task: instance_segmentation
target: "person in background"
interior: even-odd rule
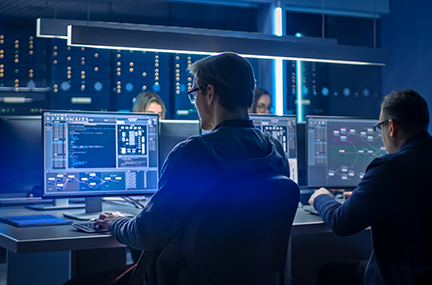
[[[132,112],[140,112],[157,113],[159,116],[159,120],[161,120],[165,119],[165,113],[166,111],[164,103],[160,96],[155,93],[156,92],[148,91],[147,91],[139,93],[136,98],[134,98],[133,102],[134,102],[132,110]]]
[[[254,93],[254,97],[253,102],[249,111],[249,113],[264,114],[269,114],[271,113],[273,108],[272,105],[272,101],[271,97],[269,93],[266,89],[262,88],[255,88]]]
[[[429,114],[427,102],[416,91],[406,89],[387,94],[382,105],[378,123],[372,127],[381,137],[388,154],[375,159],[370,163],[362,180],[349,198],[342,204],[335,200],[327,189],[321,188],[311,196],[309,202],[319,213],[325,223],[338,235],[353,235],[370,226],[373,244],[373,250],[364,274],[363,284],[386,284],[390,285],[413,284],[432,284],[432,212],[430,208],[432,193],[430,189],[432,182],[430,174],[432,157],[432,138],[428,132]]]

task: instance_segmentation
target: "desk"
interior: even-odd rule
[[[337,235],[322,221],[321,217],[309,213],[303,210],[312,207],[308,205],[298,209],[293,224],[288,254],[286,285],[316,284],[317,273],[322,266],[331,261],[354,260],[365,260],[369,259],[372,249],[371,237],[369,228],[354,235],[341,237]],[[338,270],[338,267],[333,270]]]
[[[84,233],[78,231],[70,225],[62,225],[20,228],[0,222],[0,246],[7,250],[7,285],[24,284],[44,285],[55,284],[61,284],[74,276],[88,273],[90,268],[100,270],[114,268],[124,265],[126,261],[125,246],[121,244],[109,233]],[[0,208],[0,215],[6,216],[39,214],[44,213],[60,217],[65,210],[45,211],[36,211],[17,206]],[[103,210],[112,211],[116,210],[136,214],[141,211],[135,208],[104,203]]]
[[[33,285],[61,284],[74,276],[85,274],[88,269],[96,271],[109,268],[98,268],[99,263],[112,268],[118,267],[125,263],[125,246],[117,242],[117,240],[108,233],[98,233],[90,234],[80,232],[68,225],[20,228],[0,222],[0,246],[7,249],[8,279],[7,285],[24,284],[29,284],[29,279]],[[312,215],[299,208],[295,217],[292,230],[288,256],[288,267],[286,285],[315,284],[316,275],[320,267],[330,260],[357,259],[367,259],[371,251],[369,231],[363,231],[359,234],[347,237],[336,236],[321,219],[319,216]],[[42,213],[20,207],[2,207],[0,211],[0,215],[25,215]],[[124,206],[120,206],[104,203],[104,210],[117,210],[137,214],[141,210]],[[43,211],[61,218],[64,210],[56,211]]]

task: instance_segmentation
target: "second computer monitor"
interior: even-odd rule
[[[282,146],[290,164],[290,176],[294,181],[298,182],[297,150],[296,125],[297,120],[295,115],[286,115],[282,116],[270,115],[261,115],[251,114],[250,118],[253,122],[256,128],[260,129],[263,132],[267,132],[277,139],[278,139]]]
[[[363,177],[368,164],[374,159],[388,153],[383,144],[381,137],[373,131],[373,126],[379,120],[345,117],[307,116],[307,175],[308,187],[327,187],[347,189],[355,188]]]
[[[43,170],[42,141],[42,129],[41,116],[0,116],[0,199],[12,197],[40,197],[42,194]]]
[[[168,155],[175,146],[179,143],[183,141],[192,136],[198,135],[202,134],[201,133],[200,125],[198,120],[160,120],[160,131],[159,135],[160,139],[160,166],[162,166]]]

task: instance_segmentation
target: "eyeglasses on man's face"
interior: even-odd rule
[[[387,119],[387,120],[380,122],[373,126],[374,131],[380,136],[382,136],[382,125],[389,122],[390,119]]]
[[[272,106],[268,106],[264,104],[258,104],[257,106],[257,110],[263,113],[267,111],[271,112],[270,113],[274,111],[274,107]]]
[[[197,91],[200,90],[199,87],[195,87],[197,88],[191,89],[191,90],[187,92],[187,94],[191,103],[191,104],[195,104],[196,102]]]

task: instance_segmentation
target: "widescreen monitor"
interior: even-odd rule
[[[322,187],[340,189],[351,189],[356,187],[365,174],[365,171],[369,163],[374,159],[387,153],[380,136],[374,132],[373,127],[378,121],[377,119],[370,119],[347,117],[307,116],[307,186],[312,188],[317,187]]]
[[[54,198],[124,196],[150,194],[156,192],[158,188],[159,146],[158,129],[158,114],[133,113],[83,112],[48,111],[42,114],[43,126],[44,182],[44,198]],[[89,212],[96,212],[100,210],[85,209]]]
[[[7,200],[18,198],[33,198],[42,196],[43,172],[42,139],[42,129],[41,116],[0,116],[0,204],[7,203]],[[22,199],[24,200],[31,202],[32,199]]]
[[[198,120],[162,120],[159,122],[160,124],[159,140],[160,144],[160,166],[162,166],[168,155],[175,146],[179,143],[183,141],[192,136],[199,135],[201,134],[201,130],[200,125]]]
[[[282,116],[270,115],[264,115],[250,114],[250,118],[253,122],[255,127],[259,129],[263,132],[267,132],[277,139],[278,139],[282,146],[290,164],[290,176],[294,181],[298,182],[297,148],[297,144],[296,125],[297,120],[295,115],[286,115]]]

